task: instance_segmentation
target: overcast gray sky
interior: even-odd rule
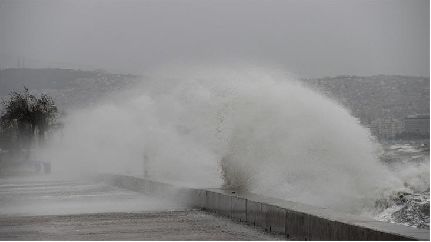
[[[145,1],[109,0],[75,0],[71,1],[51,0],[0,0],[0,68],[16,67],[19,61],[27,67],[46,67],[99,68],[117,72],[143,73],[148,68],[173,62],[207,62],[228,60],[277,64],[298,75],[305,77],[330,76],[345,74],[365,75],[382,74],[396,74],[429,76],[429,35],[429,0],[321,0],[245,1],[201,0],[190,1],[172,0]]]

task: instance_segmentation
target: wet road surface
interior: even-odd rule
[[[172,201],[167,201],[111,186],[86,180],[60,180],[47,177],[36,177],[23,179],[0,179],[0,240],[278,240],[284,237],[275,236],[258,229],[198,210],[191,210],[184,208]]]

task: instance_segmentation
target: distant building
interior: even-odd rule
[[[430,115],[428,114],[418,114],[416,115],[410,115],[406,117],[404,121],[405,131],[406,133],[419,134],[429,134],[430,130]]]
[[[391,139],[395,137],[395,136],[403,131],[403,124],[400,120],[393,118],[389,117],[387,118],[380,118],[372,121],[369,126],[371,130],[372,133],[377,137],[383,139]]]

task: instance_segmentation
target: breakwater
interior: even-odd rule
[[[232,190],[214,189],[199,189],[179,187],[161,182],[129,176],[104,174],[99,176],[99,179],[110,184],[132,190],[164,197],[186,204],[191,208],[198,208],[237,220],[253,226],[261,227],[270,232],[284,234],[288,239],[299,240],[429,240],[429,230],[413,228],[401,225],[382,222],[368,218],[340,213],[330,209],[317,207],[259,195],[250,193],[238,193]]]

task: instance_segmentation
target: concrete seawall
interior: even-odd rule
[[[261,227],[270,232],[284,234],[288,239],[299,240],[429,240],[430,236],[429,230],[418,229],[401,225],[382,222],[367,218],[340,213],[333,210],[267,197],[250,193],[237,193],[233,191],[218,189],[198,189],[177,187],[169,184],[135,177],[120,175],[100,175],[100,179],[113,185],[144,193],[149,193],[183,202],[190,207],[206,210],[254,226]]]

